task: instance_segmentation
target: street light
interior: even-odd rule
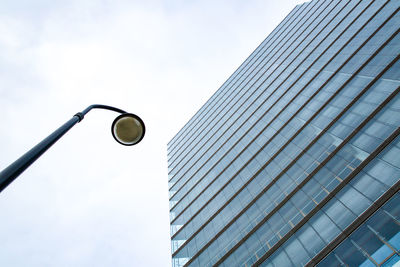
[[[128,113],[123,110],[114,107],[103,105],[95,104],[89,106],[84,110],[75,114],[72,118],[42,141],[6,168],[0,173],[0,192],[3,190],[12,182],[37,159],[49,148],[69,130],[77,123],[83,120],[84,116],[91,110],[96,108],[99,109],[105,109],[121,113],[113,122],[111,128],[112,135],[118,143],[128,146],[134,145],[140,142],[143,138],[145,134],[145,126],[143,121],[136,115]]]
[[[112,134],[115,140],[119,143],[123,145],[129,146],[134,145],[140,142],[143,138],[145,129],[143,121],[137,116],[129,113],[125,113],[118,116],[114,121],[111,128]]]

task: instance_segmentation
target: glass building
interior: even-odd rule
[[[314,0],[297,6],[255,50],[168,144],[168,154],[172,255],[173,266],[298,266],[303,265],[336,266],[387,266],[400,265],[400,93],[400,0]]]

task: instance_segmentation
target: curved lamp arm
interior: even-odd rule
[[[78,112],[78,113],[74,115],[77,116],[80,118],[79,123],[89,111],[95,108],[100,109],[105,109],[117,112],[122,114],[127,113],[127,112],[118,108],[117,108],[110,106],[98,104],[95,104],[88,106],[86,109],[81,112]]]
[[[111,106],[96,104],[91,105],[81,112],[79,112],[73,116],[73,117],[34,147],[6,168],[0,173],[0,192],[3,190],[21,174],[25,170],[59,139],[69,130],[77,123],[80,122],[89,111],[96,108],[101,109],[105,109],[113,111],[124,114],[130,114],[125,111]],[[138,116],[134,115],[138,118],[143,128],[142,135],[140,139],[136,142],[134,144],[138,143],[142,139],[144,135],[144,124]]]

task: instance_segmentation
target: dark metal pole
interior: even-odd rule
[[[36,160],[49,148],[69,130],[77,123],[80,122],[89,111],[94,108],[106,109],[114,111],[121,113],[127,113],[120,109],[108,106],[95,104],[90,106],[83,111],[76,114],[72,118],[59,128],[38,144],[6,168],[0,173],[0,192],[2,191],[12,182],[25,170]]]

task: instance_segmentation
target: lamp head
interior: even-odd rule
[[[112,134],[115,140],[119,143],[123,145],[129,146],[134,145],[140,142],[143,138],[145,134],[145,126],[143,121],[137,115],[129,113],[125,113],[120,115],[116,118],[112,124],[111,128]]]

